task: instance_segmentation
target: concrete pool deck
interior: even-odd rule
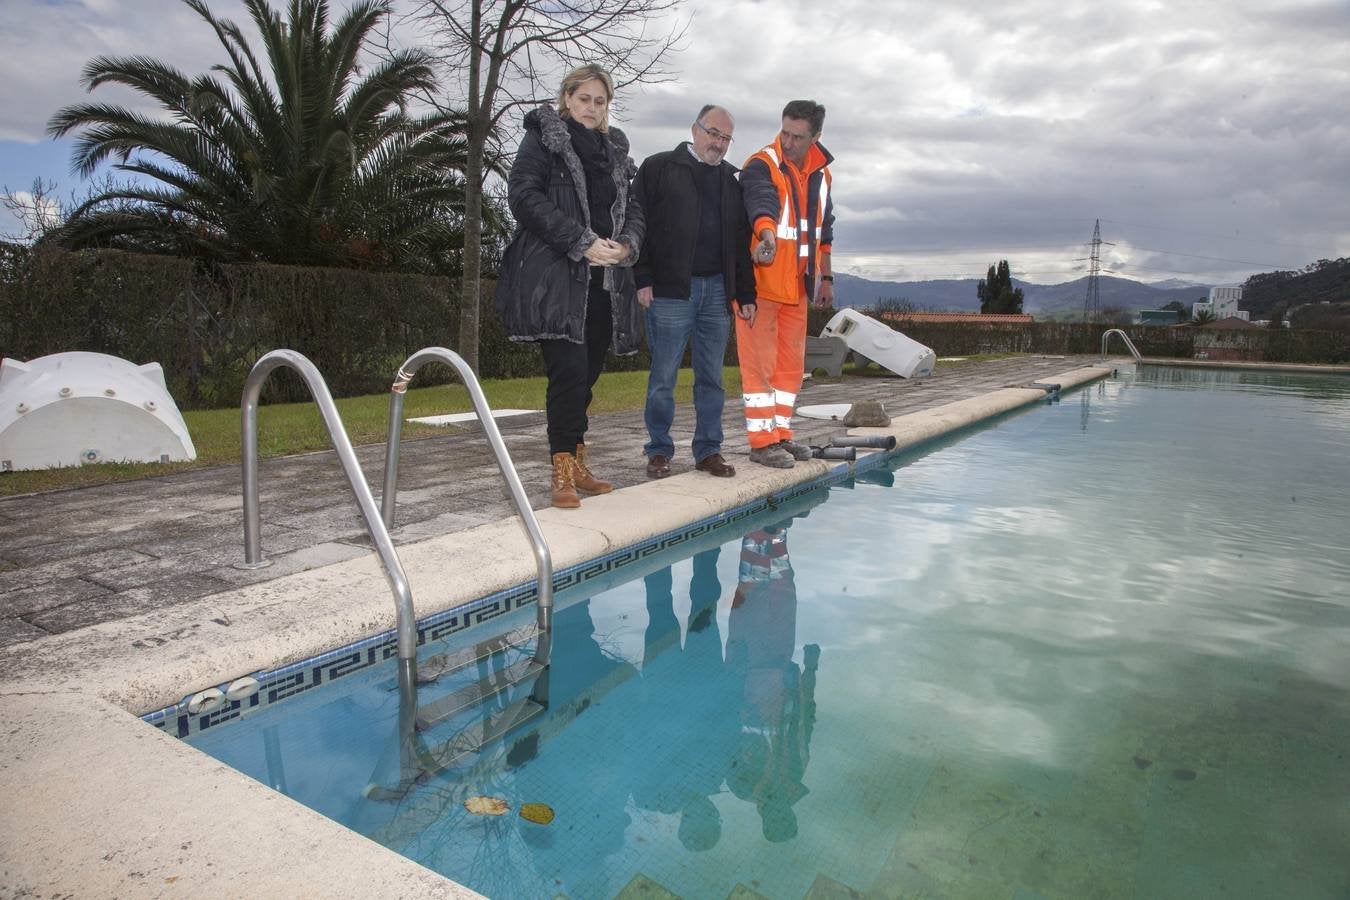
[[[8,895],[221,896],[300,895],[474,896],[470,892],[307,809],[135,718],[234,678],[307,658],[394,627],[390,591],[330,452],[265,461],[261,473],[264,552],[278,559],[270,569],[243,572],[229,566],[241,557],[238,473],[235,468],[200,470],[147,481],[0,500],[0,643],[0,781],[1,788],[0,891]],[[397,544],[421,617],[533,579],[534,563],[480,434],[461,432],[404,446]],[[622,488],[571,511],[543,509],[538,514],[558,570],[826,475],[839,464],[813,460],[786,471],[750,465],[745,458],[736,405],[729,402],[726,427],[736,479],[716,479],[691,471],[687,455],[676,460],[676,476],[648,482],[642,468],[641,412],[596,418],[589,437],[595,469]],[[1031,382],[1058,382],[1066,388],[1109,375],[1092,357],[1023,357],[940,369],[929,381],[848,378],[810,382],[799,399],[802,405],[881,399],[894,420],[888,429],[904,448],[1044,399]],[[541,418],[502,422],[503,434],[535,504],[542,505],[545,468]],[[800,436],[813,443],[845,430],[836,422],[799,420]],[[371,481],[379,480],[384,448],[366,446],[359,455]],[[692,410],[681,407],[676,442],[692,434]]]

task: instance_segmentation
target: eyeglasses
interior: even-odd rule
[[[702,122],[696,121],[695,124],[713,140],[730,144],[733,139],[731,135],[723,133],[719,130],[707,127]]]

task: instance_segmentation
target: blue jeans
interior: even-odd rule
[[[696,422],[692,450],[696,462],[720,451],[723,438],[722,417],[725,395],[722,382],[723,361],[729,332],[730,318],[722,275],[693,277],[689,300],[655,297],[646,312],[647,339],[652,358],[644,417],[650,440],[643,448],[647,456],[662,455],[673,459],[675,447],[670,435],[674,412],[673,389],[686,346],[692,345],[691,355],[694,378],[694,402]]]

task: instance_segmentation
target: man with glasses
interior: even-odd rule
[[[644,417],[650,439],[644,447],[647,477],[662,478],[670,476],[675,447],[670,432],[674,416],[673,388],[686,347],[690,347],[694,379],[695,428],[691,447],[696,469],[717,477],[732,477],[735,469],[722,456],[724,393],[721,375],[733,304],[740,323],[753,324],[756,315],[755,282],[750,259],[751,234],[735,168],[724,160],[734,132],[734,119],[724,107],[705,105],[691,127],[692,141],[683,141],[672,150],[655,154],[643,161],[633,185],[634,195],[646,213],[647,235],[634,271],[652,358]]]
[[[830,259],[834,220],[829,166],[834,157],[819,144],[826,108],[810,100],[791,101],[783,108],[781,130],[774,142],[753,154],[745,163],[741,183],[747,213],[757,240],[753,253],[757,298],[761,301],[755,322],[737,322],[737,340],[751,461],[771,467],[791,468],[796,460],[810,459],[810,448],[792,440],[791,419],[804,372],[808,304],[823,307],[833,306],[833,278]]]

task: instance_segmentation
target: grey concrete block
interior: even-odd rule
[[[145,561],[150,558],[145,554],[127,549],[114,549],[94,553],[74,555],[0,572],[0,593],[36,586],[47,582],[73,578],[107,569],[115,569]]]
[[[200,575],[189,575],[118,593],[109,593],[89,599],[79,600],[26,617],[28,622],[50,633],[56,634],[110,621],[114,621],[154,611],[223,591],[230,586],[221,580]]]
[[[56,580],[50,580],[34,586],[10,590],[0,595],[0,616],[5,618],[25,616],[90,598],[112,595],[112,591],[98,584],[79,578],[67,578]]]
[[[0,648],[6,647],[39,639],[48,635],[47,632],[20,619],[14,618],[0,619]]]

